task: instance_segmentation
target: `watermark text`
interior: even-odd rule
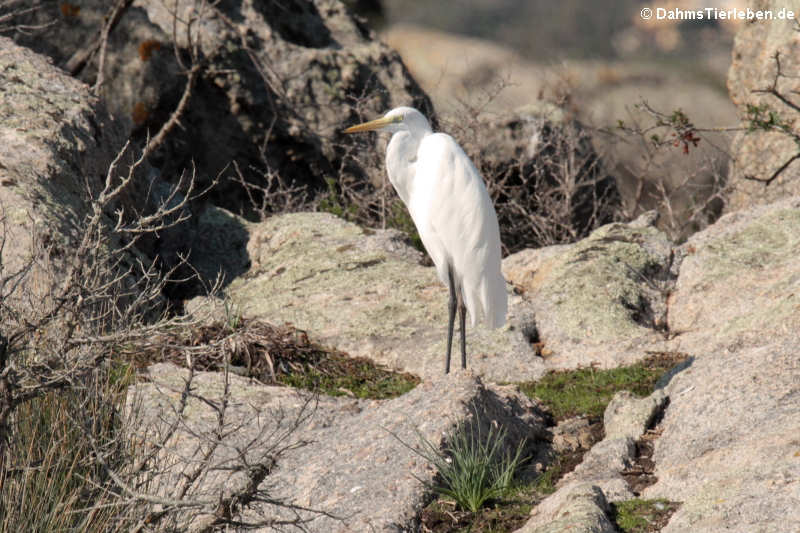
[[[731,8],[727,9],[709,7],[698,9],[689,9],[654,7],[654,8],[646,7],[640,10],[640,17],[645,20],[695,20],[699,21],[716,20],[746,21],[759,20],[798,20],[793,10],[784,7],[779,9],[771,10],[761,10],[748,7],[744,9]]]

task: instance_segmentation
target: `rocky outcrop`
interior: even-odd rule
[[[800,528],[800,465],[798,461],[796,436],[800,430],[800,369],[798,365],[800,314],[798,303],[800,271],[796,258],[800,250],[800,198],[795,197],[766,206],[760,206],[724,216],[713,226],[691,238],[684,246],[686,254],[670,308],[670,325],[677,337],[672,341],[675,349],[695,356],[688,368],[674,375],[663,391],[671,398],[661,428],[663,432],[655,444],[655,474],[659,481],[644,491],[644,497],[664,497],[684,503],[663,531],[789,531]]]
[[[654,455],[656,483],[643,491],[645,498],[666,498],[683,503],[663,531],[667,533],[690,531],[704,533],[723,531],[792,531],[800,528],[800,465],[798,459],[797,435],[800,430],[800,398],[798,354],[800,346],[794,334],[785,335],[779,340],[764,332],[761,345],[733,350],[719,350],[698,356],[686,370],[677,374],[664,390],[671,400],[661,427],[663,432],[656,442]]]
[[[236,179],[235,161],[245,180],[266,187],[265,176],[272,172],[281,175],[286,185],[307,186],[317,190],[327,188],[325,178],[364,180],[369,170],[344,156],[346,139],[339,131],[363,118],[376,116],[397,105],[413,105],[431,115],[432,106],[406,70],[397,53],[373,37],[368,29],[351,16],[339,0],[264,2],[247,0],[206,5],[189,0],[167,5],[158,0],[139,0],[128,3],[111,29],[104,57],[102,95],[127,132],[141,138],[157,130],[177,106],[184,88],[192,47],[196,46],[194,62],[200,73],[181,121],[183,129],[175,132],[150,160],[165,181],[173,182],[184,169],[196,168],[200,184],[221,175],[221,183],[210,195],[214,203],[236,213],[248,213],[252,206]],[[19,34],[17,40],[54,58],[56,64],[92,83],[97,79],[98,56],[89,54],[97,46],[104,18],[113,7],[104,1],[90,0],[73,10],[60,11],[58,4],[48,4],[30,14],[36,21],[56,21],[55,25],[34,36]]]
[[[591,533],[614,533],[618,530],[610,520],[610,508],[602,491],[598,487],[585,483],[571,485],[565,489],[560,490],[536,507],[532,513],[532,518],[516,533],[566,533],[570,532]]]
[[[639,360],[652,351],[682,352],[690,357],[643,400],[619,394],[605,412],[606,436],[535,510],[526,531],[611,531],[608,504],[636,495],[622,474],[635,459],[637,438],[652,428],[655,482],[639,494],[681,502],[664,532],[789,531],[800,529],[800,475],[797,436],[800,429],[799,307],[800,198],[794,197],[730,214],[678,247],[652,226],[652,215],[629,224],[606,224],[578,243],[520,252],[504,260],[510,300],[509,325],[497,331],[469,330],[470,370],[442,376],[447,291],[397,232],[365,230],[325,213],[301,213],[250,223],[216,207],[200,212],[194,232],[212,234],[197,251],[212,260],[198,270],[209,280],[219,264],[233,279],[225,294],[246,316],[296,324],[313,339],[423,376],[423,382],[403,397],[380,401],[308,397],[289,389],[261,385],[233,375],[197,372],[187,390],[187,370],[161,364],[148,369],[145,379],[130,386],[126,414],[135,420],[133,441],[165,461],[146,487],[167,496],[185,476],[178,464],[196,465],[194,453],[211,450],[209,459],[219,466],[193,486],[192,496],[211,505],[253,481],[282,501],[327,512],[306,525],[311,531],[412,529],[428,494],[423,483],[435,479],[431,467],[408,448],[422,436],[438,445],[459,421],[476,420],[507,427],[514,443],[527,436],[533,453],[547,451],[546,421],[535,405],[510,386],[498,387],[493,382],[532,380],[550,369],[597,365],[609,367]],[[31,277],[35,297],[57,284],[65,266],[60,259],[73,248],[91,195],[99,189],[124,136],[88,89],[32,52],[0,38],[0,198],[5,236],[2,251],[3,276],[25,265],[37,246],[44,252]],[[332,63],[343,59],[333,31],[321,31],[312,10],[336,17],[338,3],[302,4],[297,23],[320,29],[319,35],[301,38],[278,17],[269,19],[277,26],[259,34],[262,40],[281,37],[286,47],[307,55],[309,71],[323,52]],[[134,4],[132,12],[148,19],[147,31],[165,33],[157,7]],[[284,122],[323,123],[328,110],[301,110]],[[285,516],[267,501],[243,510],[254,518]],[[205,38],[208,57],[230,57],[219,42]],[[185,516],[183,525],[201,529],[215,516]],[[107,208],[133,208],[142,198],[121,198]],[[221,18],[208,27],[229,37]],[[224,141],[229,151],[244,137],[233,136]],[[228,423],[221,428],[218,415],[224,405]],[[189,306],[197,309],[210,303],[198,297]],[[86,6],[86,24],[99,24]],[[370,49],[363,35],[348,38]],[[316,401],[313,417],[300,414]],[[196,145],[209,152],[209,136]],[[287,439],[284,429],[300,417]],[[285,138],[308,139],[285,130]],[[198,94],[217,91],[203,84]],[[313,84],[307,97],[319,97]],[[317,155],[326,150],[311,143]]]
[[[249,226],[248,254],[252,264],[247,275],[233,282],[227,293],[244,314],[275,323],[289,322],[307,331],[320,341],[359,356],[427,378],[437,376],[443,372],[447,325],[447,291],[431,268],[420,265],[421,254],[407,245],[398,232],[368,231],[326,213],[297,213],[273,218]],[[521,297],[510,293],[510,325],[497,330],[467,329],[468,365],[487,379],[496,382],[536,378],[545,371],[545,364],[535,353],[526,335],[529,317]],[[199,297],[190,303],[189,308],[202,308],[207,299]]]
[[[622,474],[633,465],[636,456],[636,442],[645,432],[651,424],[661,413],[667,401],[667,397],[661,390],[648,397],[639,399],[624,391],[617,394],[606,409],[604,418],[605,437],[585,454],[581,463],[560,481],[560,490],[571,491],[570,486],[576,483],[590,483],[601,489],[607,499],[614,502],[633,498],[635,494]]]
[[[397,232],[368,231],[325,213],[298,213],[272,218],[262,223],[248,225],[247,254],[251,263],[249,273],[233,282],[227,293],[245,314],[275,323],[291,322],[324,343],[428,379],[442,372],[447,328],[447,292],[431,268],[420,265],[421,254],[408,246]],[[521,252],[504,260],[504,273],[514,286],[509,288],[510,311],[507,325],[497,330],[469,329],[467,338],[469,367],[493,382],[520,381],[539,378],[548,368],[572,368],[594,364],[607,368],[643,359],[646,349],[660,349],[666,330],[666,298],[674,281],[672,246],[665,235],[642,220],[630,225],[614,224],[602,227],[580,243]],[[189,308],[200,309],[207,305],[206,297],[191,301]]]
[[[680,249],[679,254],[683,256],[680,272],[670,304],[669,329],[675,337],[672,343],[676,350],[694,354],[723,353],[747,346],[761,346],[773,339],[788,337],[800,327],[800,316],[796,302],[800,269],[795,259],[800,253],[800,201],[795,197],[766,206],[759,206],[724,216],[714,225],[690,238]]]
[[[87,86],[63,73],[43,57],[0,37],[0,175],[0,279],[19,279],[22,284],[13,291],[27,314],[31,301],[36,302],[53,295],[70,264],[69,258],[83,236],[85,219],[91,212],[90,198],[100,193],[105,183],[109,165],[125,142],[121,133],[98,99],[91,96]],[[130,205],[130,199],[123,197],[105,206],[107,214]],[[129,254],[128,266],[136,262],[136,255]]]
[[[672,371],[648,399],[633,400],[618,396],[606,409],[606,437],[586,454],[582,463],[562,481],[546,508],[568,499],[576,483],[588,483],[601,489],[608,500],[614,502],[634,496],[621,475],[632,466],[636,453],[635,440],[654,423],[654,483],[642,490],[641,498],[663,498],[682,503],[662,532],[791,531],[800,528],[800,474],[796,436],[800,430],[800,367],[798,363],[799,343],[796,334],[800,312],[796,302],[800,272],[797,264],[800,198],[794,198],[729,214],[676,250],[677,281],[668,299],[669,339],[660,348],[690,355],[689,360]],[[574,503],[573,512],[585,515],[586,500]],[[580,530],[591,531],[592,520],[584,521]],[[532,524],[540,524],[535,509]],[[596,501],[594,513],[604,507]]]
[[[532,402],[514,390],[486,385],[469,373],[455,373],[426,381],[404,396],[392,400],[372,401],[324,397],[314,400],[311,394],[280,387],[265,386],[231,375],[226,385],[222,373],[199,373],[192,378],[192,398],[187,406],[181,407],[181,394],[188,378],[188,370],[158,364],[147,371],[151,382],[134,386],[129,393],[129,414],[139,421],[135,426],[149,429],[139,437],[143,446],[163,435],[181,408],[187,415],[164,447],[163,464],[172,465],[150,482],[162,497],[172,497],[181,468],[191,468],[183,459],[214,440],[216,414],[212,406],[226,394],[226,433],[224,442],[207,461],[211,464],[220,464],[235,472],[239,459],[234,451],[241,450],[251,467],[276,457],[266,482],[272,502],[282,501],[298,506],[294,510],[264,502],[254,502],[243,514],[243,520],[290,519],[299,515],[311,531],[383,531],[412,530],[427,493],[426,485],[434,482],[435,471],[413,448],[420,449],[423,438],[438,446],[459,421],[479,421],[484,435],[490,425],[507,428],[510,447],[527,437],[531,448],[545,435],[545,419]],[[246,471],[212,478],[188,495],[191,500],[234,491],[247,481]],[[179,526],[199,528],[205,518],[200,516]],[[306,417],[294,429],[293,425],[304,408]],[[319,509],[326,514],[312,513],[307,509]]]
[[[178,107],[187,86],[187,69],[196,69],[197,74],[178,124],[141,166],[148,179],[137,180],[139,203],[146,195],[150,209],[152,200],[165,197],[181,176],[193,175],[196,193],[218,179],[217,185],[189,206],[194,217],[177,226],[139,240],[139,249],[179,281],[167,286],[170,299],[179,300],[207,291],[221,272],[225,284],[246,270],[245,237],[237,220],[214,209],[218,205],[237,215],[254,218],[263,193],[279,193],[282,200],[297,206],[340,181],[361,189],[385,181],[375,136],[357,140],[340,133],[347,126],[400,105],[413,105],[432,116],[432,105],[406,70],[398,55],[379,40],[337,0],[274,2],[237,1],[208,5],[190,0],[168,5],[159,0],[140,0],[118,4],[123,8],[110,18],[114,6],[100,0],[90,0],[79,5],[46,3],[16,22],[32,24],[49,23],[46,31],[16,34],[17,41],[50,56],[57,65],[90,84],[101,83],[97,88],[123,137],[132,137],[134,147],[156,133]],[[101,31],[108,22],[109,34],[102,50],[102,73],[100,69]],[[225,240],[214,236],[224,228]],[[361,150],[369,151],[371,157],[361,158]],[[184,258],[195,266],[187,269]]]
[[[728,178],[733,189],[728,210],[733,211],[756,203],[762,204],[800,193],[800,161],[796,160],[798,149],[796,139],[789,133],[780,131],[780,125],[786,125],[797,137],[800,113],[794,96],[800,87],[797,75],[800,64],[800,43],[796,29],[796,20],[754,20],[744,24],[736,36],[728,78],[728,88],[731,98],[738,108],[744,131],[738,134],[733,145],[734,165]],[[770,0],[751,0],[747,6],[753,10],[769,10],[777,15],[781,9],[800,13],[800,1],[779,2]],[[777,116],[776,128],[766,131],[753,124],[753,107],[760,107],[762,111],[759,120],[770,122],[770,111]],[[781,97],[788,99],[788,103],[781,101]]]
[[[600,228],[577,244],[522,251],[504,260],[504,273],[511,282],[522,291],[533,312],[535,339],[548,366],[555,368],[572,368],[594,364],[605,368],[631,363],[643,357],[645,349],[654,349],[665,341],[667,297],[676,275],[672,245],[663,233],[651,226],[646,216],[631,224],[611,224]]]

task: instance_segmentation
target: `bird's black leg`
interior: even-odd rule
[[[449,373],[450,366],[451,352],[454,329],[454,324],[457,304],[456,291],[452,271],[448,270],[449,290],[449,301],[448,308],[449,312],[448,335],[445,369],[445,374]]]
[[[462,368],[466,370],[466,334],[465,329],[466,309],[460,294],[458,300],[458,305],[460,324],[461,355]]]

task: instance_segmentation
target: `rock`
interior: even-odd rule
[[[208,294],[216,285],[217,289],[224,289],[235,279],[248,271],[250,263],[246,248],[250,236],[247,231],[247,221],[222,208],[208,204],[201,206],[196,206],[193,215],[183,223],[158,233],[158,239],[148,251],[162,261],[164,270],[175,269],[172,277],[178,281],[167,286],[167,292],[172,300],[185,300],[195,296]],[[162,186],[169,186],[162,182]]]
[[[422,483],[433,483],[435,472],[429,463],[409,448],[419,446],[421,436],[438,446],[459,421],[479,419],[483,425],[496,424],[508,430],[507,445],[513,447],[525,436],[533,446],[545,435],[545,421],[532,402],[518,392],[485,386],[470,373],[455,373],[422,383],[412,391],[397,399],[376,401],[320,397],[315,400],[309,394],[282,387],[260,385],[234,375],[229,376],[225,439],[208,460],[212,465],[222,461],[232,469],[237,463],[236,450],[241,450],[253,466],[273,455],[276,463],[264,481],[272,498],[329,512],[304,525],[310,531],[390,531],[410,529],[425,502],[427,490]],[[226,389],[221,373],[197,372],[192,381],[193,397],[185,408],[186,420],[164,449],[161,460],[169,466],[150,483],[164,496],[175,490],[174,479],[186,465],[182,460],[216,431],[216,411],[196,397],[202,397],[219,402]],[[136,384],[128,391],[129,412],[136,415],[136,427],[143,446],[170,425],[174,411],[168,406],[177,406],[189,371],[161,363],[147,370],[152,382]],[[216,495],[234,490],[242,483],[243,473],[213,475],[193,490],[189,498],[209,497],[216,502]],[[293,511],[254,501],[243,513],[243,520],[293,516]],[[309,399],[316,403],[296,429],[283,436]],[[276,444],[286,448],[276,456]],[[307,519],[315,515],[298,510]]]
[[[800,112],[781,102],[775,95],[758,91],[770,88],[774,83],[778,93],[792,100],[792,95],[800,89],[800,81],[796,76],[800,63],[800,41],[797,37],[796,20],[755,20],[744,24],[736,35],[728,77],[728,91],[742,118],[744,131],[737,135],[732,148],[736,163],[731,169],[729,181],[733,188],[728,207],[730,212],[754,204],[764,204],[800,193],[800,162],[794,160],[770,185],[747,179],[748,175],[761,181],[770,179],[781,166],[798,153],[797,144],[791,136],[781,132],[748,131],[748,106],[765,106],[777,113],[781,121],[795,124],[793,131],[797,132],[796,125]],[[747,6],[753,10],[770,10],[775,14],[784,8],[800,14],[800,1],[777,2],[773,0],[750,0]],[[775,54],[779,54],[782,75],[778,78]]]
[[[508,48],[490,41],[431,29],[425,27],[401,23],[392,25],[380,34],[388,45],[399,52],[414,77],[431,97],[438,111],[448,114],[459,114],[464,112],[464,102],[476,106],[485,99],[485,107],[481,106],[482,111],[492,114],[503,114],[532,103],[543,88],[547,78],[547,70],[526,60]]]
[[[761,346],[773,339],[790,337],[800,326],[797,298],[797,284],[800,268],[796,259],[800,253],[800,198],[796,197],[765,206],[757,207],[724,216],[714,225],[690,238],[681,248],[678,255],[683,257],[677,282],[670,298],[669,329],[675,337],[671,343],[672,349],[699,356],[711,353],[721,354],[734,351],[744,346]]]
[[[654,418],[661,413],[666,401],[666,395],[660,390],[645,398],[637,398],[627,391],[622,391],[616,394],[605,410],[604,419],[605,436],[602,441],[596,444],[584,455],[583,460],[573,471],[565,475],[559,483],[559,487],[567,486],[576,483],[590,483],[599,488],[607,499],[614,502],[633,498],[634,494],[622,473],[631,466],[636,456],[636,440],[643,435]]]
[[[173,187],[181,175],[192,174],[196,177],[195,192],[220,179],[203,197],[206,206],[194,201],[187,209],[195,218],[140,241],[140,250],[180,281],[166,287],[171,300],[181,300],[207,291],[219,271],[225,273],[226,283],[246,269],[241,228],[227,223],[225,247],[218,249],[221,239],[206,238],[221,227],[203,225],[216,206],[238,215],[257,219],[262,191],[281,196],[281,200],[296,206],[331,186],[326,180],[336,179],[358,189],[385,182],[385,175],[376,137],[353,138],[340,131],[363,118],[376,116],[397,105],[413,105],[432,115],[432,105],[407,72],[398,55],[381,42],[337,0],[320,0],[316,3],[297,0],[277,4],[246,0],[217,4],[202,11],[194,0],[182,0],[168,7],[160,0],[137,0],[126,6],[109,36],[104,58],[104,81],[98,90],[124,133],[140,143],[160,129],[177,106],[186,85],[185,65],[190,61],[187,21],[192,21],[192,43],[197,44],[201,69],[179,124],[148,159],[148,187],[142,187],[135,196],[150,198],[153,190]],[[86,0],[75,14],[65,15],[54,2],[26,14],[30,25],[52,20],[54,24],[35,36],[19,32],[16,40],[51,56],[59,65],[91,84],[98,78],[97,55],[87,58],[111,5],[101,0]],[[268,209],[281,210],[278,199]],[[369,157],[355,155],[367,150]],[[187,257],[193,266],[181,263]],[[176,13],[181,20],[173,25]]]
[[[398,55],[373,36],[338,0],[259,2],[251,0],[215,4],[198,15],[195,1],[183,0],[168,7],[159,0],[136,0],[125,10],[110,35],[105,57],[103,96],[128,133],[133,133],[140,139],[158,129],[176,107],[186,80],[173,48],[177,46],[183,61],[187,61],[189,43],[186,21],[193,21],[191,37],[202,56],[203,68],[178,127],[150,160],[167,182],[173,182],[184,169],[195,167],[201,185],[220,175],[222,181],[209,195],[214,204],[239,214],[253,214],[249,198],[236,179],[234,160],[246,181],[268,188],[267,175],[280,175],[286,186],[308,186],[314,190],[327,189],[326,178],[382,181],[383,171],[345,156],[343,145],[356,142],[340,132],[360,119],[377,116],[398,105],[413,105],[432,115],[431,103],[408,73]],[[75,16],[64,17],[55,3],[31,12],[32,22],[54,20],[57,24],[33,38],[18,34],[18,40],[53,57],[87,81],[95,81],[97,64],[95,59],[83,66],[77,60],[94,41],[110,5],[99,0],[87,0]],[[176,25],[173,14],[180,15]]]
[[[647,398],[637,400],[622,392],[607,407],[604,418],[606,437],[585,454],[583,462],[561,480],[557,494],[578,483],[589,483],[601,489],[608,501],[619,501],[635,496],[621,473],[631,466],[637,452],[635,443],[657,415],[664,414],[649,441],[654,447],[654,484],[644,487],[641,498],[662,498],[682,503],[663,532],[788,531],[800,528],[800,467],[796,434],[800,431],[800,368],[796,358],[799,348],[796,335],[800,314],[794,301],[800,274],[797,269],[800,199],[793,198],[727,215],[677,249],[671,270],[679,273],[668,302],[670,340],[661,344],[666,350],[692,355],[657,384],[660,389]],[[525,283],[536,285],[541,269],[573,247],[540,261],[522,258],[539,269]]]
[[[574,483],[590,483],[602,490],[604,497],[611,501],[618,501],[625,500],[635,497],[623,475],[622,472],[632,465],[636,454],[635,439],[628,437],[610,439],[606,438],[596,444],[584,455],[581,463],[571,472],[565,475],[559,482],[558,486],[562,487]]]
[[[97,98],[91,96],[87,86],[63,73],[45,58],[0,36],[0,85],[2,92],[0,103],[0,217],[3,221],[0,238],[6,244],[0,247],[0,278],[21,280],[13,297],[20,298],[24,316],[33,317],[31,302],[46,302],[55,295],[64,279],[75,249],[82,239],[86,218],[91,212],[90,195],[98,195],[104,186],[109,166],[125,142],[121,133]],[[135,283],[137,257],[135,250],[121,255],[121,271],[132,267],[132,275],[123,277],[122,282]],[[105,206],[107,214],[131,206],[131,198],[122,193],[119,199]],[[106,217],[100,231],[110,248],[119,245],[108,230],[112,222]],[[33,259],[32,270],[15,277]]]
[[[558,490],[531,511],[532,518],[521,528],[515,533],[616,533],[617,529],[609,518],[610,509],[601,489],[588,483],[578,483],[565,486]]]
[[[507,256],[502,263],[502,271],[506,279],[519,288],[523,290],[527,287],[532,287],[537,272],[547,263],[567,251],[572,245],[565,244],[563,245],[554,245],[537,248],[528,248]]]
[[[590,449],[595,443],[596,439],[593,434],[594,428],[587,417],[575,417],[559,422],[552,430],[552,440],[553,450],[557,453],[569,453]]]
[[[365,18],[368,22],[370,27],[373,28],[380,26],[385,22],[385,12],[382,4],[382,0],[342,0],[345,5],[355,14]]]
[[[630,438],[636,440],[642,435],[651,423],[662,411],[665,406],[667,397],[661,390],[657,390],[646,398],[638,398],[628,391],[621,391],[616,394],[606,408],[604,416],[605,439]]]
[[[656,483],[644,490],[643,498],[665,498],[682,503],[662,533],[737,531],[800,531],[800,382],[799,345],[794,332],[774,343],[767,333],[762,346],[745,348],[734,351],[719,350],[699,357],[685,370],[675,375],[665,391],[671,399],[661,426],[663,433],[655,443]]]
[[[420,255],[395,239],[387,238],[383,231],[368,231],[326,213],[298,213],[275,217],[247,227],[250,235],[247,251],[251,264],[249,272],[232,283],[227,292],[245,315],[275,323],[290,322],[316,340],[348,352],[429,379],[443,373],[447,326],[447,290],[438,279],[433,268],[421,266],[416,259]],[[485,379],[497,382],[530,380],[541,376],[545,368],[523,333],[528,324],[529,312],[522,299],[511,293],[508,325],[497,330],[467,329],[468,367]],[[189,303],[191,309],[201,308],[207,300],[200,298]]]
[[[605,368],[632,363],[644,357],[646,349],[657,349],[665,342],[667,304],[666,297],[674,281],[672,245],[664,234],[651,226],[640,227],[616,223],[601,227],[586,238],[570,246],[522,252],[505,259],[505,273],[511,282],[522,291],[525,299],[533,309],[537,342],[543,342],[546,365],[553,368],[573,368],[595,364]]]
[[[714,225],[695,235],[683,247],[684,257],[670,307],[670,330],[678,335],[671,342],[672,348],[695,356],[673,375],[663,389],[671,401],[660,426],[663,432],[655,444],[656,483],[644,491],[643,498],[663,497],[683,503],[663,532],[694,531],[788,531],[800,528],[800,463],[797,458],[800,411],[800,367],[797,362],[798,344],[796,334],[800,322],[797,295],[800,210],[800,198],[796,197],[726,215]]]

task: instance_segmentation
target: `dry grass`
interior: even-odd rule
[[[287,324],[277,326],[258,320],[237,317],[227,323],[219,322],[184,328],[175,328],[157,335],[143,343],[136,343],[125,348],[122,355],[142,368],[157,362],[171,362],[175,365],[208,371],[231,369],[239,374],[256,379],[265,384],[284,384],[334,396],[345,395],[363,398],[381,399],[395,397],[409,391],[420,382],[418,378],[409,374],[389,371],[364,358],[353,358],[344,353],[311,342],[305,332]]]

